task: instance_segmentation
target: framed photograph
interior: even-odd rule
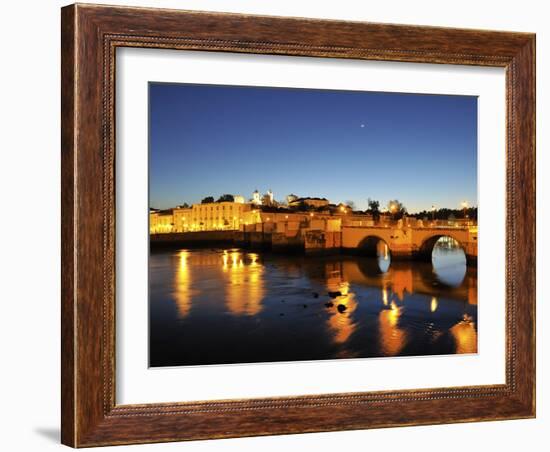
[[[75,4],[62,8],[62,443],[78,447],[523,418],[535,417],[535,38],[533,34]]]

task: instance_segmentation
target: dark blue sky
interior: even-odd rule
[[[438,207],[460,208],[460,201],[467,200],[470,206],[477,205],[477,97],[295,89],[151,83],[149,87],[150,111],[150,205],[161,209],[184,203],[195,203],[210,195],[217,197],[222,193],[240,194],[249,199],[256,188],[262,193],[271,188],[277,200],[283,200],[287,194],[325,197],[335,203],[352,199],[358,208],[365,209],[369,197],[380,201],[383,207],[390,199],[399,199],[412,212],[430,208],[433,203]]]

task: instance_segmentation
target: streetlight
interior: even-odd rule
[[[466,201],[462,201],[461,205],[463,209],[464,218],[467,218],[467,214],[468,202]]]
[[[435,213],[436,209],[435,205],[433,205],[431,206],[432,218],[432,223],[435,219]]]
[[[397,205],[395,203],[391,203],[390,206],[390,211],[392,215],[392,219],[395,220],[395,213],[397,209]]]

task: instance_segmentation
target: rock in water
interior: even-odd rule
[[[342,313],[348,308],[345,305],[341,304],[340,303],[337,307],[337,310],[341,313]]]
[[[342,295],[343,294],[339,291],[329,291],[328,294],[331,298],[335,298]]]

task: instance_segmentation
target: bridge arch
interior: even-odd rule
[[[442,238],[448,237],[455,241],[460,247],[464,253],[465,256],[467,256],[467,250],[465,244],[458,238],[451,233],[446,232],[436,233],[425,238],[422,242],[419,248],[419,257],[424,260],[431,261],[432,255],[433,250],[437,242]]]
[[[420,252],[423,259],[432,263],[432,272],[439,284],[446,287],[457,287],[461,285],[466,275],[467,267],[467,250],[465,244],[452,234],[444,233],[438,233],[426,238],[422,243]],[[453,246],[449,246],[446,250],[443,246],[436,255],[433,253],[435,246],[440,239],[445,237],[451,239]],[[452,253],[443,259],[441,253],[445,254]],[[457,252],[457,246],[462,252]]]
[[[360,241],[357,247],[357,252],[364,256],[370,257],[376,259],[369,259],[361,264],[363,272],[372,276],[386,273],[389,269],[391,261],[391,253],[389,245],[386,240],[376,235],[368,235]]]
[[[388,253],[390,252],[389,244],[382,237],[375,235],[367,235],[359,242],[357,246],[357,250],[360,254],[371,257],[378,257],[378,251],[380,246],[385,246]]]

